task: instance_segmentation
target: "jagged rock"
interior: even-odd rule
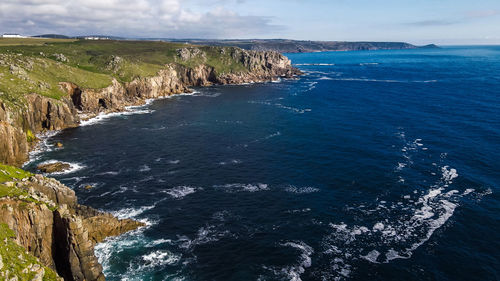
[[[29,147],[25,133],[20,129],[0,120],[0,162],[19,166],[27,160],[28,153]],[[1,117],[1,107],[0,110],[0,119]]]
[[[10,73],[14,75],[23,76],[27,75],[27,73],[24,69],[19,66],[12,64],[9,67],[9,69]]]
[[[61,53],[56,53],[52,55],[54,56],[56,60],[63,62],[67,62],[69,61],[65,55]]]
[[[112,56],[111,59],[106,66],[107,69],[112,71],[116,73],[117,72],[118,72],[121,66],[121,64],[123,61],[123,59],[121,57],[117,56]]]
[[[43,281],[43,278],[45,274],[45,272],[44,268],[40,268],[37,270],[33,270],[36,271],[36,275],[30,280],[32,281]]]
[[[51,88],[51,85],[45,82],[38,82],[38,87],[43,90],[46,90]]]
[[[87,206],[78,205],[73,190],[63,185],[54,179],[46,178],[40,175],[36,175],[23,182],[28,188],[30,194],[39,193],[41,197],[50,198],[58,203],[59,207],[54,211],[47,208],[44,204],[28,203],[12,198],[3,198],[1,204],[8,208],[0,208],[0,222],[6,223],[16,234],[16,242],[22,246],[39,259],[42,264],[56,270],[58,274],[66,280],[79,280],[83,281],[104,280],[102,268],[94,254],[94,244],[109,236],[118,235],[143,225],[142,223],[131,220],[120,220],[107,213],[100,212]],[[28,269],[37,273],[37,281],[43,279],[44,271],[37,264]]]
[[[177,50],[177,53],[181,60],[186,61],[190,60],[194,58],[199,58],[203,60],[204,63],[206,60],[206,55],[203,51],[198,48],[194,47],[190,47],[188,48],[182,48]]]
[[[36,169],[44,173],[49,173],[60,172],[71,169],[71,165],[67,163],[59,162],[55,162],[53,163],[39,164]]]

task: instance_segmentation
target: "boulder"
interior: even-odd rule
[[[71,165],[67,163],[60,162],[56,162],[52,163],[45,163],[39,164],[36,169],[44,173],[52,173],[65,171],[70,169],[71,167]]]

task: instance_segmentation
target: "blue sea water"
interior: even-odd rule
[[[287,55],[306,74],[299,79],[261,84],[199,88],[194,94],[156,101],[144,107],[132,108],[132,112],[97,118],[81,127],[63,131],[44,142],[45,151],[26,167],[33,169],[38,162],[57,160],[77,164],[70,173],[53,175],[76,191],[80,202],[125,218],[144,221],[148,226],[97,245],[96,251],[108,280],[500,280],[500,47],[485,46],[393,51],[336,52]],[[51,145],[60,140],[65,148],[57,149]]]

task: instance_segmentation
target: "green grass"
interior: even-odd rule
[[[54,211],[58,207],[38,200],[31,197],[27,190],[20,188],[16,186],[9,186],[5,183],[10,182],[15,182],[31,176],[34,175],[33,174],[18,168],[6,165],[0,164],[0,198],[5,197],[15,198],[22,201],[26,203],[45,204],[50,210]]]
[[[33,174],[31,173],[18,168],[6,165],[0,164],[0,183],[4,183],[9,181],[18,180],[32,176]]]
[[[77,40],[75,39],[56,39],[46,38],[48,39],[40,38],[0,38],[0,46],[6,46],[27,45],[41,45],[49,43],[73,42]]]
[[[155,41],[77,40],[53,39],[0,39],[0,100],[10,106],[23,107],[25,94],[35,93],[58,100],[67,95],[59,86],[59,82],[72,82],[83,88],[99,89],[109,86],[113,78],[123,83],[129,82],[138,77],[148,77],[156,75],[167,64],[174,63],[192,68],[204,64],[214,67],[216,73],[237,73],[249,71],[242,64],[231,57],[231,47],[221,47],[195,46],[179,43],[170,43]],[[181,60],[178,56],[178,48],[193,47],[198,48],[204,52],[204,57],[195,57],[187,61]],[[118,56],[120,62],[114,65],[110,62]],[[60,60],[61,53],[67,60]]]
[[[8,269],[10,278],[17,276],[19,280],[32,280],[37,273],[30,270],[24,270],[31,265],[35,265],[36,264],[43,268],[45,272],[43,279],[45,281],[57,280],[57,274],[51,269],[42,265],[37,258],[28,253],[23,247],[15,243],[14,239],[16,238],[14,231],[9,228],[6,224],[0,222],[0,255],[2,259],[3,266],[0,270],[4,275]]]
[[[34,135],[32,131],[28,129],[26,132],[27,142],[31,143],[37,140],[36,136]]]

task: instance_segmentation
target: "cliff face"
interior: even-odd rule
[[[78,205],[74,191],[55,180],[36,175],[16,182],[8,183],[17,189],[26,191],[27,195],[4,197],[0,199],[0,220],[16,233],[16,242],[23,247],[34,256],[38,258],[42,264],[53,269],[66,280],[104,280],[102,268],[94,254],[94,244],[110,236],[114,236],[136,228],[143,224],[130,220],[120,220],[107,213],[103,213],[89,207]]]
[[[221,49],[221,52],[230,52],[230,57],[242,67],[240,71],[217,72],[214,67],[203,63],[193,67],[188,67],[175,63],[166,64],[155,76],[147,77],[138,77],[127,83],[120,83],[114,78],[110,86],[100,89],[87,89],[70,82],[61,82],[59,86],[68,94],[58,100],[53,99],[36,94],[25,95],[24,106],[12,109],[0,102],[0,163],[19,166],[27,160],[28,151],[33,144],[30,139],[30,134],[34,134],[49,130],[58,130],[78,126],[81,116],[91,117],[103,112],[124,111],[126,106],[143,104],[145,99],[152,99],[175,94],[190,92],[189,87],[196,86],[205,86],[215,84],[233,84],[268,81],[282,77],[292,77],[301,73],[292,67],[289,59],[276,52],[268,52],[248,51],[236,48],[230,48],[229,50]],[[195,48],[179,49],[179,60],[188,59],[198,57],[202,60],[206,59],[204,52]],[[114,68],[120,69],[120,61],[113,57]]]

